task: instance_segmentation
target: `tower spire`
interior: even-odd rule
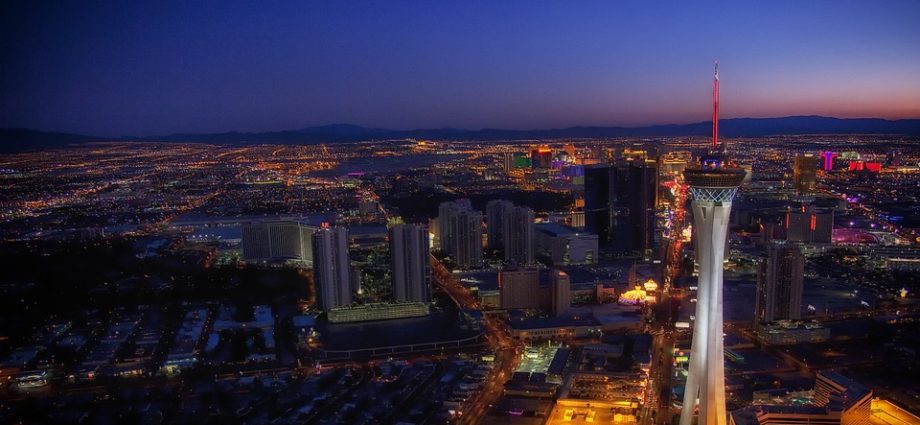
[[[718,149],[718,136],[719,114],[719,84],[718,61],[716,61],[714,70],[713,91],[713,106],[712,129],[712,150],[715,151]]]

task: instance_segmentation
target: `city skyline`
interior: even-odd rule
[[[722,75],[725,118],[815,115],[896,119],[920,117],[920,60],[910,52],[920,32],[913,24],[920,13],[917,3],[891,2],[880,6],[848,1],[827,9],[819,4],[782,3],[765,5],[587,5],[571,8],[543,4],[525,9],[512,4],[467,6],[394,4],[337,6],[282,3],[267,7],[236,5],[216,8],[203,4],[39,6],[5,5],[2,53],[6,66],[0,80],[5,95],[0,110],[0,125],[110,137],[234,131],[274,131],[343,122],[378,128],[555,128],[584,125],[635,126],[706,121],[709,92],[692,83],[707,75],[714,59],[730,65]]]
[[[920,117],[919,3],[805,2],[717,4],[526,3],[293,2],[251,4],[231,2],[3,4],[0,18],[0,271],[0,423],[108,424],[266,424],[631,425],[920,424],[920,119],[841,119],[824,116]]]

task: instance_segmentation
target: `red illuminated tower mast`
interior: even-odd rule
[[[713,84],[713,106],[712,129],[712,149],[714,152],[718,150],[718,143],[719,105],[719,84],[718,63],[716,60],[715,64],[715,68]]]

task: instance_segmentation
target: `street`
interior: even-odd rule
[[[504,384],[518,366],[524,344],[513,339],[504,321],[492,315],[484,315],[483,322],[487,343],[490,348],[495,351],[495,366],[487,378],[482,389],[468,401],[465,410],[457,419],[457,424],[474,424],[488,413],[488,409],[499,399],[502,394]],[[432,273],[434,282],[450,296],[460,309],[481,310],[481,306],[467,288],[462,285],[435,257],[431,256]]]

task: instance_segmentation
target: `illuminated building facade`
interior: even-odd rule
[[[637,286],[630,290],[623,292],[618,299],[618,303],[627,305],[631,305],[644,304],[647,298],[647,293],[637,285]]]
[[[676,151],[662,155],[659,159],[659,169],[662,176],[672,177],[682,174],[684,170],[691,161],[692,157],[692,153],[685,151]]]
[[[334,308],[327,312],[327,317],[330,323],[346,323],[367,321],[388,320],[413,317],[418,317],[427,316],[430,312],[430,308],[427,303],[419,302],[401,302],[397,303],[374,303],[357,306],[338,307]]]
[[[310,241],[311,236],[316,227],[307,226],[295,221],[274,221],[269,222],[250,223],[243,226],[242,233],[242,251],[243,259],[248,262],[280,260],[302,260],[309,264],[312,260],[312,247]]]
[[[823,151],[822,154],[823,163],[822,167],[824,171],[828,172],[833,170],[834,164],[834,160],[838,157],[837,153],[830,151]]]

